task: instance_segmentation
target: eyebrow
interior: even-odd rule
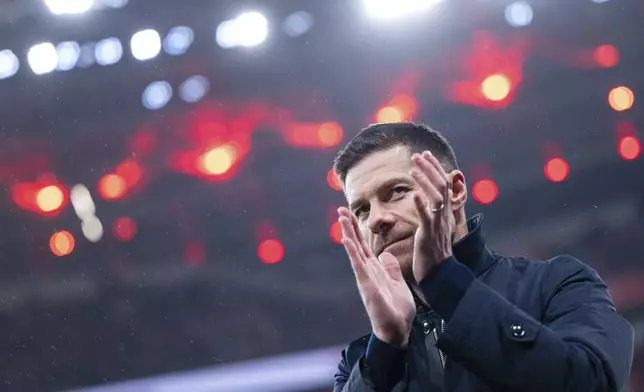
[[[383,189],[388,189],[392,188],[396,185],[402,183],[409,185],[413,185],[413,181],[408,178],[404,177],[394,177],[387,180],[378,186],[378,193]],[[350,211],[353,212],[364,203],[364,199],[360,198],[350,203],[349,208]]]

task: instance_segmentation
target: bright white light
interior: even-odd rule
[[[195,76],[188,79],[181,84],[179,88],[179,97],[184,101],[189,103],[193,103],[197,102],[205,96],[209,90],[210,85],[208,79],[202,76]]]
[[[100,65],[104,66],[111,65],[116,63],[122,58],[123,52],[123,48],[121,43],[118,38],[107,38],[97,43],[95,48],[95,52],[96,62]]]
[[[147,86],[143,93],[142,98],[143,105],[148,109],[153,110],[157,110],[162,108],[167,105],[170,100],[172,96],[172,87],[168,82],[164,81],[156,81]]]
[[[52,13],[57,15],[64,14],[79,14],[84,13],[90,10],[94,4],[94,0],[43,0]]]
[[[128,4],[128,0],[102,0],[102,4],[107,7],[116,8],[121,8]]]
[[[510,26],[515,27],[523,27],[528,25],[532,22],[534,14],[531,6],[527,2],[523,1],[518,1],[508,5],[505,10],[505,16],[507,21]]]
[[[138,60],[143,61],[151,59],[157,56],[161,49],[161,39],[159,34],[156,30],[148,29],[137,32],[133,36],[130,45],[133,56]]]
[[[238,46],[244,46],[248,47],[255,46],[263,42],[266,38],[268,34],[268,20],[258,12],[244,13],[235,19],[222,22],[218,27],[216,33],[216,38],[219,45],[224,48],[230,48]]]
[[[19,60],[15,54],[9,50],[2,50],[0,53],[0,80],[8,78],[16,74],[19,68]]]
[[[292,37],[296,37],[305,34],[312,27],[313,23],[313,19],[312,15],[306,12],[302,11],[298,11],[288,16],[284,21],[282,27],[286,34]]]
[[[192,29],[188,27],[184,26],[179,26],[171,29],[164,41],[163,46],[166,53],[173,56],[180,55],[184,54],[188,49],[193,42],[194,38],[194,33]]]
[[[77,42],[70,41],[66,42],[62,42],[57,45],[56,49],[58,57],[58,62],[56,70],[61,71],[69,71],[75,67],[79,59],[81,51],[79,44]]]
[[[429,9],[436,4],[442,2],[442,0],[395,0],[363,0],[366,10],[372,17],[386,19],[390,19],[412,14]]]
[[[604,3],[606,2],[610,0],[591,0],[595,3]]]
[[[96,212],[96,208],[92,198],[89,190],[86,186],[81,184],[77,184],[71,189],[70,194],[70,200],[72,204],[73,208],[77,215],[81,220],[87,220],[94,216]]]
[[[86,219],[82,220],[81,227],[83,233],[87,239],[91,242],[98,242],[102,237],[104,233],[103,226],[99,219],[95,216],[91,216]]]
[[[53,44],[49,43],[42,43],[33,46],[29,51],[27,56],[29,65],[34,73],[38,75],[45,74],[53,71],[56,69],[58,62],[58,54]]]

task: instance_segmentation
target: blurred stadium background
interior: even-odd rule
[[[404,0],[275,0],[271,1],[73,0],[0,0],[0,215],[0,391],[329,391],[341,347],[369,329],[339,237],[335,210],[344,200],[330,168],[336,150],[368,123],[415,119],[443,131],[453,143],[472,189],[468,212],[484,212],[488,240],[497,251],[543,258],[569,252],[596,268],[608,282],[620,311],[630,319],[638,333],[631,391],[643,391],[642,335],[644,328],[644,179],[641,149],[643,118],[637,96],[644,93],[644,2],[633,0]]]

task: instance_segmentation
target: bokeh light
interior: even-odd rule
[[[44,212],[52,212],[57,210],[63,205],[65,196],[64,193],[60,187],[55,185],[50,185],[43,188],[37,193],[36,197],[36,201],[39,208]]]
[[[125,181],[123,177],[117,174],[112,173],[104,176],[100,179],[99,184],[99,193],[103,198],[107,200],[111,200],[118,199],[124,196],[127,190],[127,186]]]
[[[226,144],[214,148],[202,154],[199,160],[198,167],[200,171],[207,175],[222,175],[229,171],[234,164],[237,158],[237,151],[233,146]]]
[[[330,228],[329,234],[332,241],[338,244],[342,244],[342,229],[340,224],[338,221],[334,221],[336,222],[333,222]]]
[[[280,262],[284,256],[284,248],[280,241],[273,239],[268,239],[263,241],[259,245],[257,254],[261,261],[266,264],[274,264]]]
[[[498,189],[496,184],[492,180],[488,179],[483,179],[476,182],[475,183],[472,188],[472,193],[474,200],[481,204],[490,204],[497,198],[498,194]]]
[[[132,218],[128,217],[122,217],[115,220],[112,227],[114,236],[120,241],[129,241],[136,235],[137,231],[137,224]]]
[[[335,190],[342,190],[342,186],[340,180],[336,174],[335,173],[333,169],[330,169],[327,174],[327,182],[330,187]]]
[[[624,86],[620,86],[612,89],[609,94],[609,103],[612,108],[617,111],[624,111],[629,109],[633,106],[635,98],[634,94],[630,88]]]
[[[75,245],[75,241],[74,237],[70,232],[66,231],[60,231],[55,233],[51,236],[49,241],[50,249],[54,255],[59,256],[59,257],[68,255],[74,251]]]
[[[632,160],[636,159],[640,156],[641,152],[641,143],[636,137],[632,136],[625,136],[620,139],[618,145],[618,151],[621,157],[626,160]]]
[[[489,76],[485,78],[481,85],[481,92],[488,100],[493,101],[500,101],[504,99],[508,96],[510,92],[512,87],[512,83],[508,77],[502,74],[495,74]]]
[[[548,180],[555,182],[559,182],[563,181],[568,177],[570,168],[566,160],[559,158],[555,158],[548,160],[544,168],[544,172]]]
[[[596,64],[601,67],[606,68],[614,67],[618,64],[619,60],[619,52],[614,46],[610,45],[599,45],[593,52],[593,58]]]

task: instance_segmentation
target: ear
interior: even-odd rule
[[[464,175],[460,170],[454,170],[447,175],[450,180],[451,187],[449,193],[451,200],[452,211],[456,211],[464,207],[467,200],[468,193]]]

